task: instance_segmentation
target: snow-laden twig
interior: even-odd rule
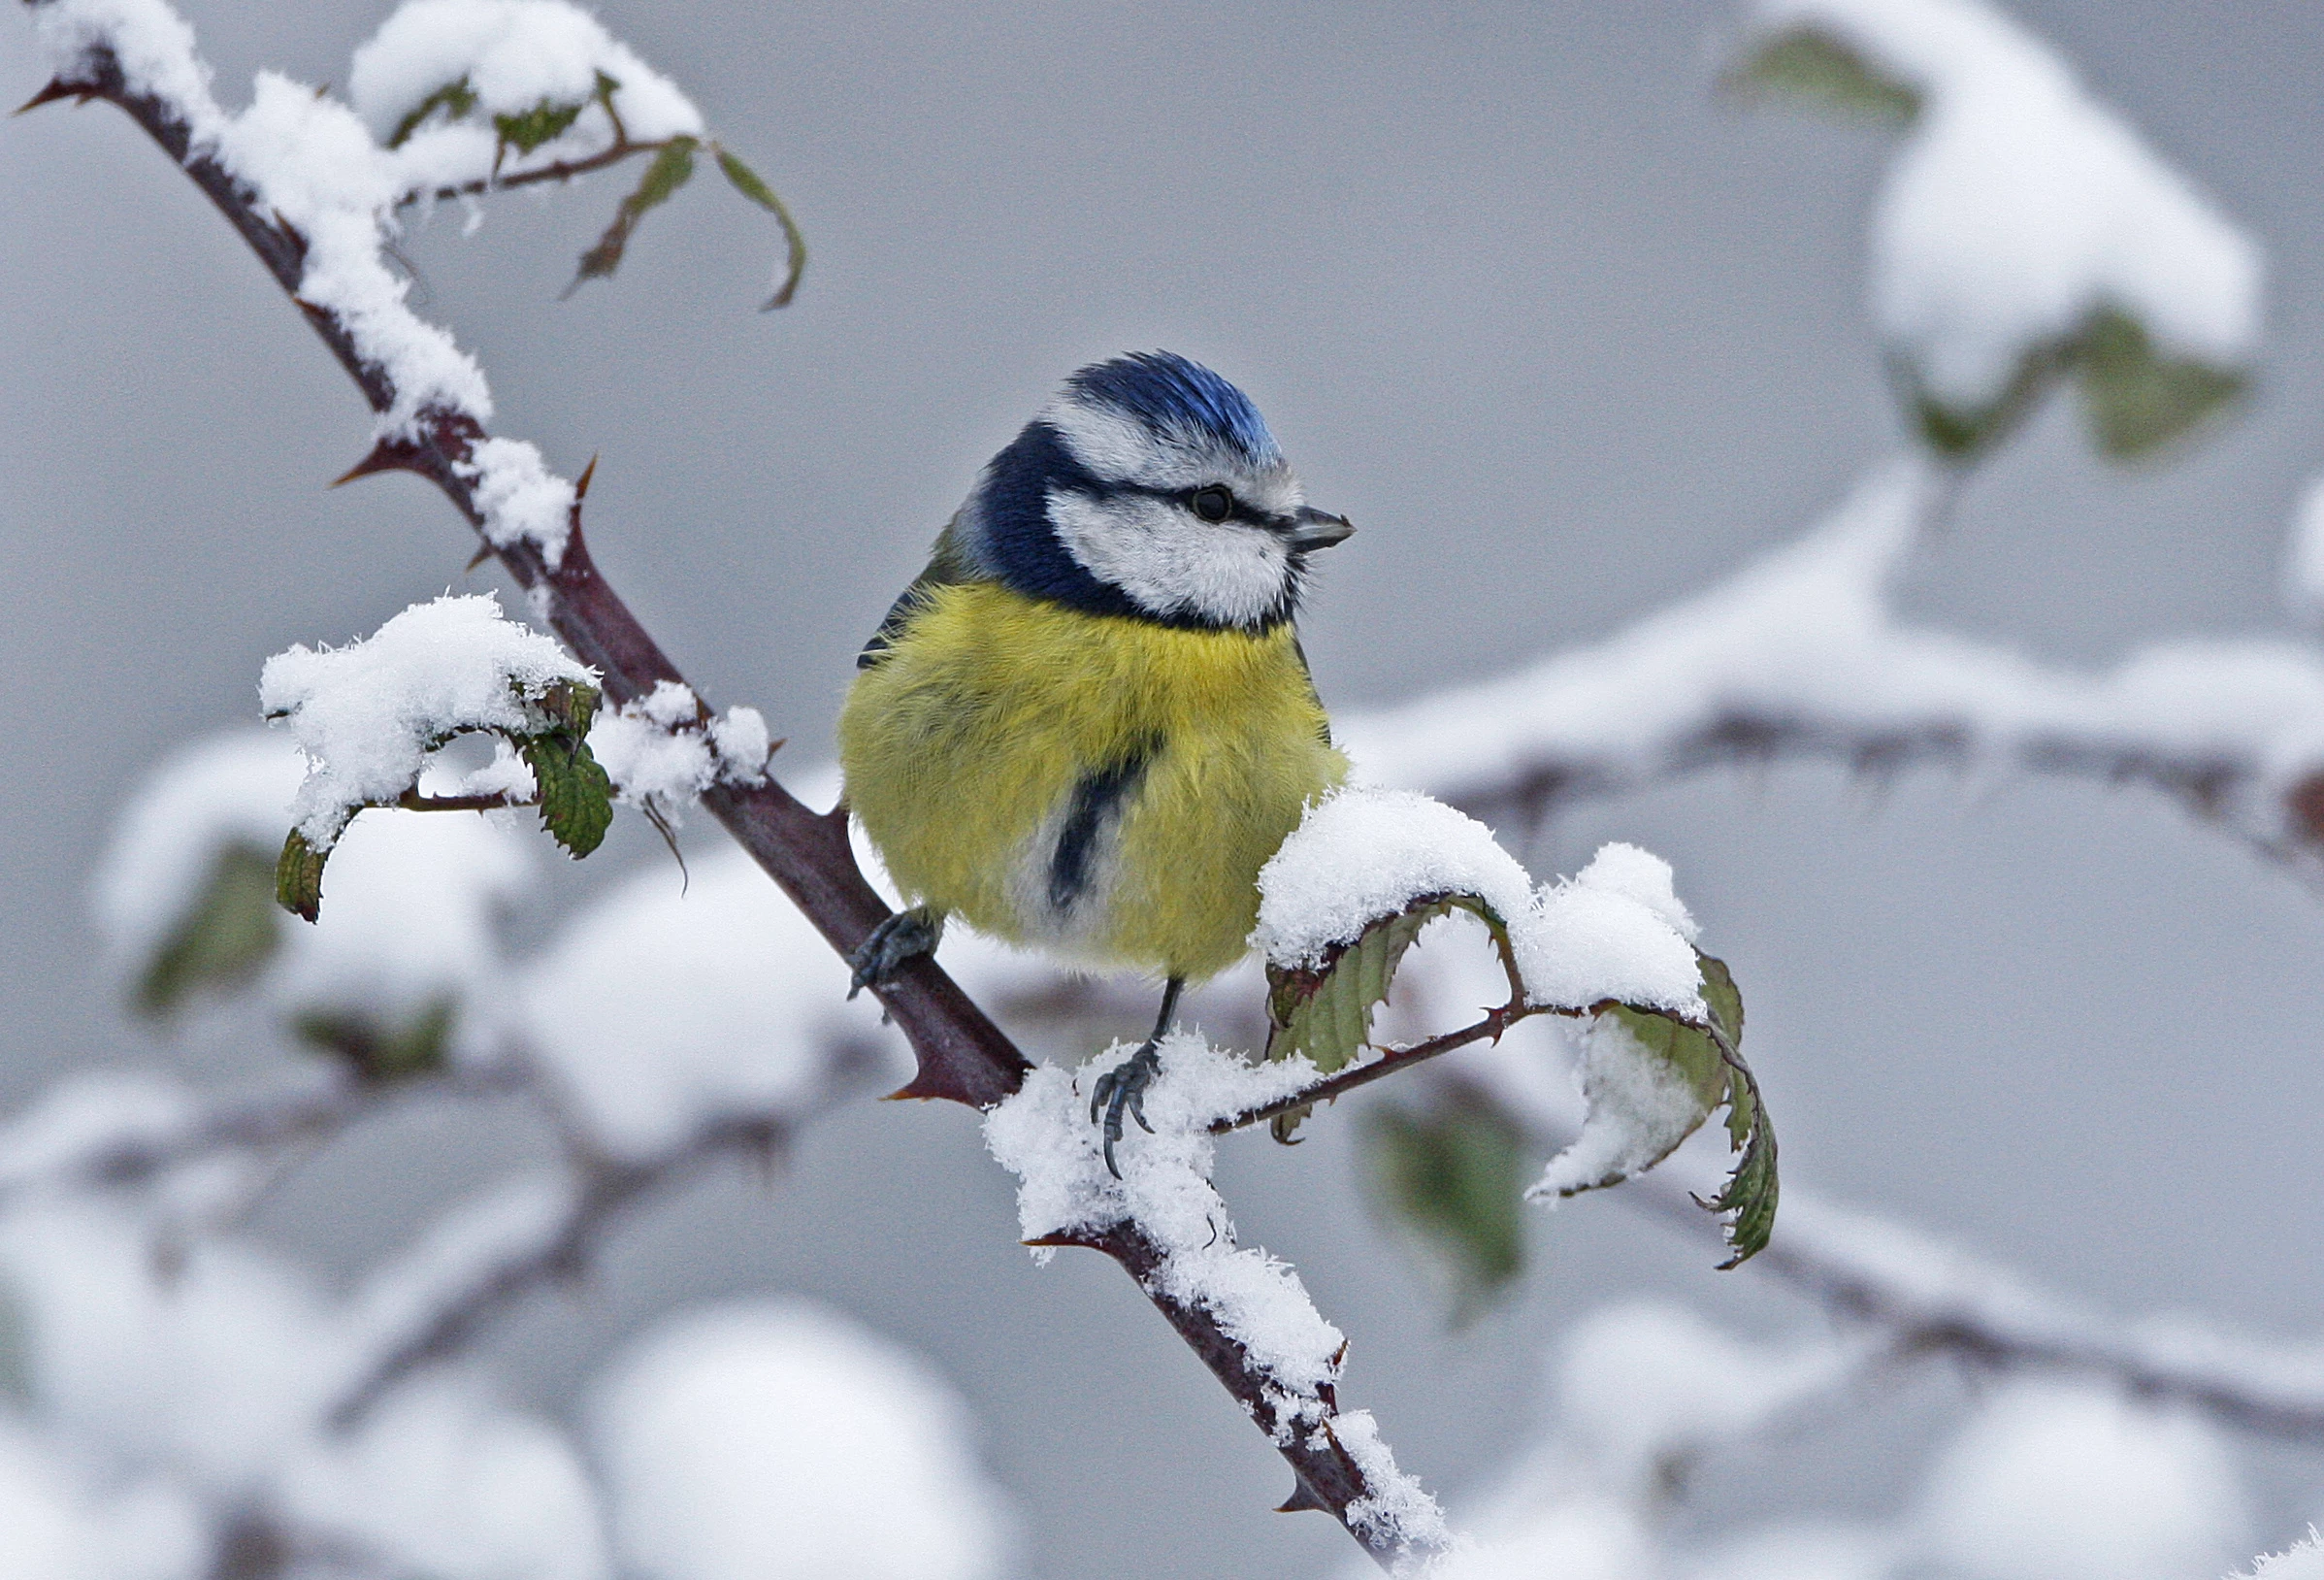
[[[1728,579],[1595,645],[1553,656],[1500,678],[1348,720],[1339,733],[1361,771],[1384,783],[1420,788],[1478,811],[1539,816],[1579,799],[1621,794],[1715,765],[1790,757],[1833,759],[1863,773],[1888,773],[1921,761],[2148,785],[2276,858],[2312,860],[2324,839],[2324,653],[2282,639],[2183,640],[2153,645],[2094,674],[2043,664],[2001,646],[1903,623],[1891,609],[1892,586],[1923,530],[1947,510],[1956,479],[1950,469],[1907,457],[1877,467],[1823,524]]]
[[[1213,1369],[1293,1466],[1298,1482],[1288,1507],[1330,1509],[1374,1555],[1401,1562],[1444,1551],[1452,1539],[1437,1502],[1397,1465],[1367,1412],[1342,1412],[1335,1392],[1348,1342],[1315,1308],[1293,1269],[1260,1250],[1237,1246],[1233,1223],[1210,1181],[1214,1122],[1311,1085],[1314,1069],[1299,1059],[1256,1067],[1187,1033],[1162,1042],[1162,1072],[1144,1094],[1144,1115],[1154,1134],[1125,1155],[1120,1176],[1110,1169],[1090,1118],[1089,1089],[1105,1067],[1120,1061],[1119,1046],[1074,1072],[1044,1065],[986,1118],[986,1139],[996,1158],[1019,1176],[1020,1228],[1039,1258],[1064,1245],[1101,1248],[1124,1262],[1182,1333],[1213,1362]]]
[[[27,0],[48,45],[54,80],[40,99],[105,98],[136,119],[216,205],[346,368],[380,419],[375,446],[355,473],[406,469],[437,484],[528,594],[534,610],[598,674],[615,706],[640,701],[684,678],[596,570],[573,509],[561,538],[492,518],[492,475],[483,425],[492,409],[481,373],[445,331],[417,317],[384,258],[388,220],[401,194],[373,136],[352,112],[274,76],[261,77],[257,101],[243,116],[227,117],[212,97],[190,29],[163,0]],[[815,814],[771,779],[712,784],[702,801],[842,955],[853,950],[890,911],[857,867],[842,815]],[[920,1070],[903,1094],[989,1107],[1018,1089],[1031,1066],[1011,1041],[933,961],[922,957],[875,991],[917,1053]],[[1394,1492],[1377,1479],[1387,1462],[1374,1437],[1358,1432],[1336,1480],[1302,1482],[1384,1564],[1396,1550],[1364,1512]],[[1099,1244],[1147,1288],[1158,1308],[1232,1391],[1246,1386],[1240,1350],[1196,1309],[1178,1304],[1147,1283],[1149,1248],[1134,1238]],[[544,475],[529,460],[501,504],[543,499]]]

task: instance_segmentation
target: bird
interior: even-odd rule
[[[1350,765],[1336,746],[1294,625],[1312,556],[1355,532],[1347,518],[1312,508],[1256,405],[1228,379],[1187,357],[1155,349],[1083,366],[984,468],[936,542],[927,568],[900,596],[864,648],[837,724],[844,802],[907,903],[853,951],[851,997],[936,947],[948,919],[1081,969],[1140,971],[1163,978],[1162,1004],[1145,1043],[1094,1085],[1091,1122],[1103,1121],[1103,1162],[1113,1174],[1126,1114],[1150,1133],[1143,1103],[1184,989],[1240,960],[1257,916],[1259,872],[1315,801],[1344,782]]]

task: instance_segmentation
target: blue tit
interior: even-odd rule
[[[1217,373],[1175,354],[1149,351],[1083,368],[987,467],[936,543],[928,568],[900,597],[865,648],[837,727],[846,803],[913,907],[883,924],[852,959],[860,989],[935,946],[946,918],[1084,967],[1153,971],[1167,981],[1153,1036],[1097,1088],[1109,1169],[1126,1110],[1143,1126],[1142,1096],[1183,987],[1241,959],[1257,915],[1256,876],[1314,799],[1346,776],[1293,625],[1310,555],[1350,536],[1346,519],[1311,508],[1253,402]]]

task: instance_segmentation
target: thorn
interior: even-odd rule
[[[1291,1513],[1309,1511],[1331,1513],[1332,1509],[1329,1503],[1316,1494],[1304,1479],[1297,1479],[1292,1494],[1274,1512]]]
[[[472,573],[493,556],[494,548],[487,543],[478,548],[464,567],[464,573]]]
[[[574,484],[574,496],[576,504],[585,498],[589,490],[599,456],[595,453]]]
[[[66,83],[62,79],[52,79],[13,113],[19,115],[46,105],[62,99],[77,97],[83,103],[93,95],[92,90],[82,85]]]
[[[417,471],[415,449],[409,444],[383,439],[375,444],[374,448],[345,473],[334,480],[329,486],[336,488],[362,477],[393,470]]]

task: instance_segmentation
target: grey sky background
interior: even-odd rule
[[[1305,638],[1326,703],[1343,709],[1400,699],[1610,631],[1797,532],[1899,436],[1862,312],[1864,220],[1887,145],[1877,133],[1716,96],[1724,4],[854,4],[601,6],[606,23],[679,82],[796,208],[815,255],[796,307],[759,316],[774,238],[707,176],[651,219],[618,280],[554,300],[622,187],[499,199],[473,239],[448,213],[410,243],[425,305],[482,356],[507,434],[533,439],[569,474],[600,453],[589,525],[599,563],[708,697],[761,707],[795,763],[822,757],[854,653],[980,465],[1076,364],[1155,345],[1205,359],[1253,393],[1318,501],[1363,529],[1324,565]],[[1965,1240],[2109,1308],[2184,1307],[2284,1334],[2324,1329],[2324,1193],[2315,1189],[2324,902],[2148,797],[2080,785],[1912,778],[1882,793],[1822,770],[1776,769],[1586,808],[1546,833],[1534,865],[1569,871],[1605,838],[1658,850],[1742,982],[1789,1178]],[[292,642],[350,638],[464,576],[471,542],[437,497],[403,477],[323,491],[363,449],[369,420],[342,374],[194,189],[119,115],[100,107],[0,121],[0,657],[16,717],[0,740],[0,1095],[18,1102],[62,1069],[157,1056],[104,995],[82,895],[118,801],[161,753],[253,712],[258,664]],[[769,1288],[816,1295],[929,1353],[969,1399],[1027,1523],[1031,1575],[1321,1573],[1346,1543],[1324,1520],[1271,1516],[1285,1472],[1110,1266],[1071,1255],[1037,1272],[1015,1245],[1009,1190],[960,1111],[863,1104],[817,1131],[777,1184],[714,1180],[645,1214],[581,1289],[532,1306],[495,1341],[525,1396],[561,1409],[609,1344],[683,1298]],[[2239,422],[2169,468],[2104,469],[2060,406],[1980,475],[1908,595],[1916,616],[2079,663],[2174,635],[2282,629],[2275,583],[2290,501],[2323,460],[2324,17],[2310,5],[2042,0],[2013,8],[2269,250],[2273,331],[2259,392]],[[1221,1180],[1248,1237],[1289,1256],[1356,1345],[1347,1399],[1375,1408],[1405,1464],[1457,1498],[1523,1434],[1547,1335],[1609,1298],[1661,1292],[1762,1332],[1804,1321],[1800,1307],[1607,1200],[1541,1219],[1522,1300],[1458,1335],[1360,1206],[1344,1110],[1302,1148],[1230,1147]],[[528,1139],[503,1116],[430,1112],[364,1136],[289,1183],[261,1228],[337,1269],[397,1242],[427,1201],[485,1179]],[[1923,1381],[1755,1465],[1714,1467],[1707,1506],[1883,1507],[1906,1484],[1944,1390]],[[385,6],[187,4],[231,104],[262,64],[334,82]],[[2324,1515],[2324,1462],[2269,1458],[2268,1541]],[[551,891],[575,896],[658,854],[635,828]],[[39,85],[24,25],[0,32],[0,94]]]

